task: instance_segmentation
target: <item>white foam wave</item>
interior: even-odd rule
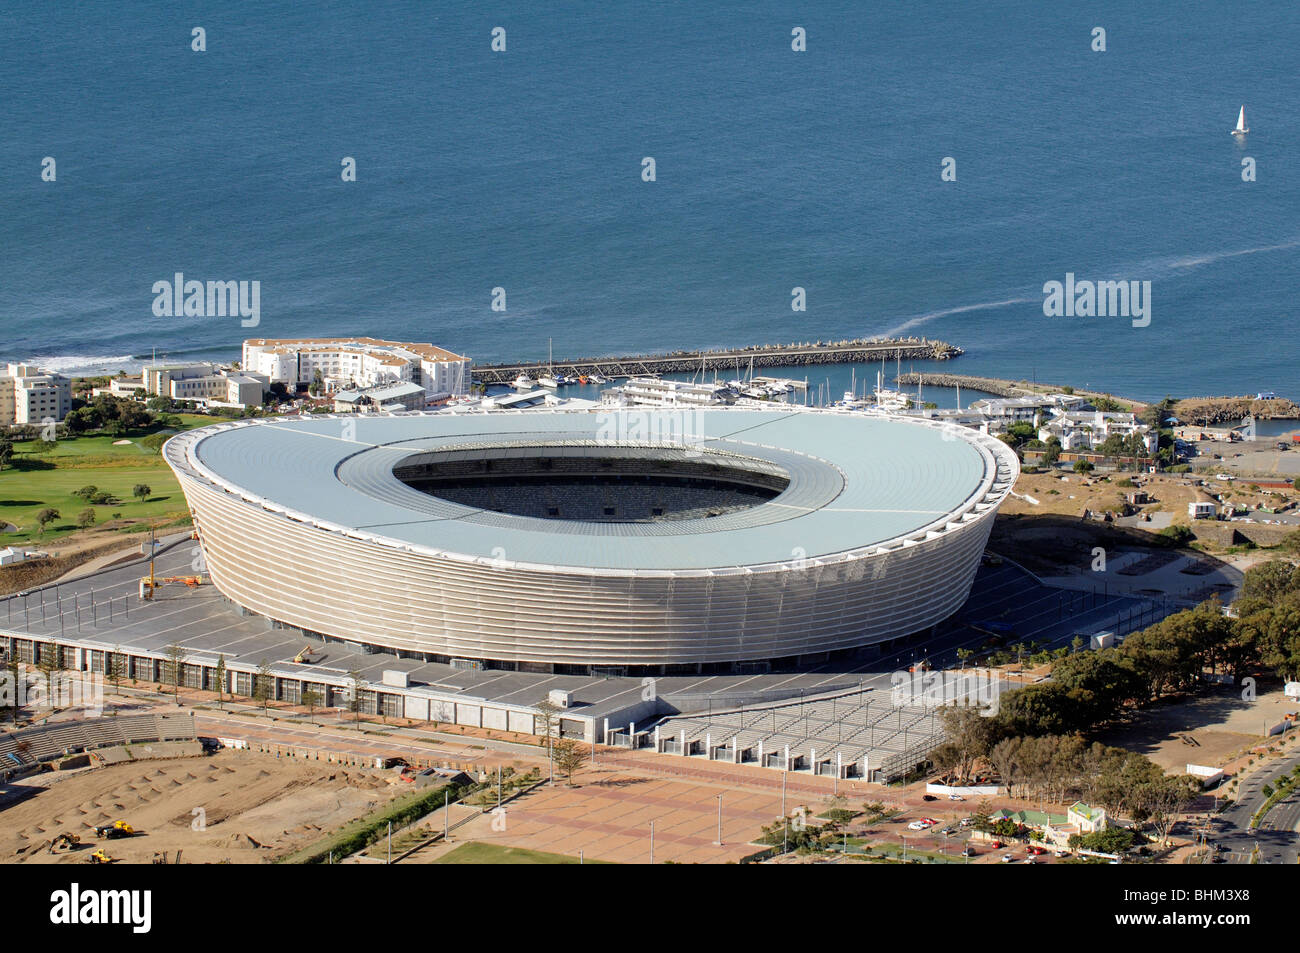
[[[75,371],[103,370],[111,367],[114,371],[144,364],[141,359],[133,355],[58,355],[36,356],[25,359],[23,363],[33,364],[45,370],[60,373]]]
[[[1040,299],[1020,297],[953,307],[929,312],[909,318],[902,323],[877,336],[884,338],[893,338],[913,328],[939,318],[964,313],[996,309],[1016,304],[1030,303]]]
[[[1283,251],[1300,247],[1300,238],[1285,243],[1234,250],[1209,253],[1199,255],[1176,258],[1165,262],[1166,267],[1173,269],[1187,269],[1194,268],[1224,260],[1243,256]]]

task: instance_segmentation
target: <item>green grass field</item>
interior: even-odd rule
[[[76,516],[88,507],[95,511],[97,525],[111,521],[117,513],[122,521],[186,517],[188,508],[173,474],[158,452],[141,446],[139,442],[149,432],[133,432],[124,438],[96,435],[64,439],[39,454],[35,441],[16,442],[11,465],[0,471],[0,524],[12,524],[18,531],[0,531],[0,545],[35,542],[45,544],[77,531]],[[114,495],[120,502],[93,506],[73,495],[73,491],[91,484]],[[35,514],[48,506],[58,510],[61,518],[48,525],[44,533],[40,534]],[[213,417],[182,415],[183,429],[214,423]],[[135,484],[147,484],[153,492],[142,502],[131,495]],[[115,439],[130,439],[130,444],[114,446]]]
[[[438,864],[461,864],[466,865],[489,864],[579,864],[578,857],[479,842],[468,842],[457,847],[434,862]],[[590,863],[605,863],[598,861],[586,861]]]

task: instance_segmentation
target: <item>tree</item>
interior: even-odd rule
[[[565,774],[567,784],[571,786],[573,773],[581,768],[587,761],[587,752],[585,746],[574,739],[568,738],[558,738],[554,744],[554,755],[555,766]]]
[[[554,762],[554,749],[553,740],[558,720],[558,714],[562,710],[547,699],[544,699],[535,706],[538,715],[535,719],[535,729],[540,718],[541,731],[535,732],[545,739],[553,772]]]
[[[1137,841],[1137,835],[1131,830],[1116,827],[1103,829],[1085,834],[1074,834],[1069,837],[1068,843],[1071,848],[1090,850],[1110,854],[1122,854],[1131,848]]]
[[[361,694],[366,684],[359,670],[354,669],[347,673],[350,691],[350,698],[348,706],[348,710],[355,713],[355,722],[358,730],[360,730]]]
[[[300,697],[300,704],[307,706],[309,709],[309,721],[314,720],[314,709],[321,703],[322,699],[321,693],[309,688],[302,691]]]
[[[93,499],[98,492],[98,487],[94,485],[86,485],[72,491],[72,495],[80,498],[88,502]]]
[[[8,435],[0,435],[0,470],[7,466],[12,462],[13,450],[13,441]]]
[[[214,677],[217,687],[219,709],[224,709],[224,697],[227,672],[227,668],[224,654],[220,654],[216,666]]]
[[[949,768],[960,782],[971,779],[977,761],[985,758],[998,739],[997,734],[999,727],[993,719],[987,717],[977,708],[961,706],[949,706],[940,710],[939,717],[946,741],[936,752],[935,763],[946,762],[943,766]]]
[[[1138,795],[1141,804],[1145,809],[1156,832],[1158,843],[1165,844],[1180,815],[1200,793],[1199,780],[1187,775],[1173,777],[1164,777],[1145,786]]]
[[[120,689],[121,680],[126,677],[126,657],[122,652],[120,646],[115,646],[112,652],[106,653],[105,664],[105,673],[114,686],[115,691]]]
[[[1094,465],[1089,461],[1081,459],[1075,461],[1072,468],[1075,473],[1085,473],[1090,472],[1095,469]]]
[[[75,409],[66,415],[64,422],[66,428],[72,435],[80,435],[97,429],[101,426],[102,422],[96,410],[92,407],[87,406]]]
[[[151,486],[144,484],[135,484],[132,489],[132,495],[141,503],[145,502],[152,492]]]
[[[275,694],[275,685],[270,664],[265,660],[261,660],[254,675],[253,698],[262,704],[264,716],[267,712],[269,702]]]
[[[47,507],[42,509],[36,514],[36,518],[39,528],[39,534],[43,535],[47,525],[62,517],[57,509]]]
[[[9,695],[12,721],[17,724],[19,716],[19,702],[23,693],[20,689],[20,681],[22,674],[16,657],[8,657],[4,665],[4,674],[6,681]],[[4,693],[0,693],[1,698]]]
[[[187,651],[178,643],[172,642],[163,649],[165,661],[164,668],[164,677],[173,687],[174,698],[179,706],[179,686],[182,679],[183,665],[188,657]]]
[[[80,528],[84,529],[94,525],[96,521],[96,516],[95,511],[91,508],[85,508],[79,512],[76,518],[76,525]]]
[[[1022,739],[1018,737],[1009,737],[998,742],[991,750],[988,756],[989,762],[997,773],[1006,788],[1008,797],[1014,797],[1014,786],[1020,781],[1020,750],[1023,743]]]
[[[1160,530],[1158,534],[1162,539],[1167,540],[1169,545],[1176,547],[1185,545],[1195,538],[1195,533],[1190,527],[1180,524],[1174,524]]]
[[[1003,434],[999,435],[1001,439],[1013,448],[1018,450],[1028,442],[1036,437],[1037,431],[1031,422],[1019,421],[1009,425],[1007,429]]]
[[[54,699],[54,680],[56,673],[62,670],[61,653],[59,647],[50,643],[42,643],[37,658],[37,668],[45,677],[46,682],[47,698],[52,707]]]
[[[1256,564],[1245,572],[1239,602],[1239,610],[1251,611],[1277,602],[1285,595],[1296,590],[1300,584],[1300,571],[1289,562],[1281,559],[1274,559],[1267,562]]]

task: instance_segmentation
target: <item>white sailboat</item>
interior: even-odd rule
[[[1239,114],[1235,128],[1231,130],[1231,134],[1237,136],[1243,136],[1251,131],[1246,124],[1244,108],[1244,103],[1240,109]]]
[[[559,382],[553,368],[553,362],[552,339],[548,338],[548,369],[546,374],[538,377],[538,384],[543,387],[554,389],[558,388]]]

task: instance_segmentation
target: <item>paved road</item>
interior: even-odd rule
[[[1210,841],[1227,848],[1227,860],[1232,863],[1249,863],[1257,846],[1259,851],[1258,862],[1272,864],[1294,864],[1300,861],[1300,797],[1294,794],[1271,810],[1259,828],[1250,830],[1250,820],[1267,799],[1261,790],[1265,783],[1274,782],[1300,763],[1300,752],[1295,752],[1270,765],[1267,770],[1257,771],[1242,781],[1236,802],[1216,819]]]

